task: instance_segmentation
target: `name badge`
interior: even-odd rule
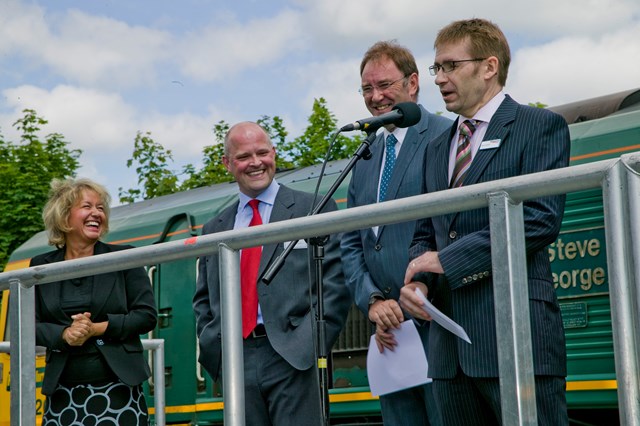
[[[479,150],[494,149],[498,148],[499,147],[501,143],[501,139],[493,139],[495,140],[490,140],[482,141]]]

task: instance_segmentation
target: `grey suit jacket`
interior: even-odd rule
[[[87,341],[84,345],[95,345],[104,357],[110,367],[123,383],[131,386],[140,384],[150,376],[150,370],[144,358],[140,335],[148,332],[156,326],[157,312],[153,291],[143,267],[126,270],[95,275],[90,310],[94,322],[108,321],[109,323],[104,335]],[[73,322],[62,309],[60,303],[60,284],[56,282],[35,286],[36,309],[36,344],[47,347],[45,374],[42,393],[49,395],[55,390],[62,372],[66,364],[70,348],[62,338],[62,331]],[[64,248],[33,257],[30,267],[64,260]],[[95,255],[127,249],[132,246],[113,245],[97,242],[94,251]]]
[[[342,257],[347,285],[356,304],[363,313],[368,314],[370,296],[376,294],[388,299],[398,300],[408,262],[408,251],[415,228],[415,221],[379,226],[377,237],[371,228],[344,233],[341,244]],[[397,158],[387,192],[387,200],[393,200],[420,194],[422,189],[422,162],[426,146],[430,141],[450,128],[452,123],[450,119],[432,114],[421,106],[421,120],[408,130]],[[360,160],[353,169],[348,194],[348,207],[354,207],[377,203],[378,185],[385,145],[382,133],[371,144],[372,157],[368,160]],[[428,334],[428,323],[419,328],[425,344]]]
[[[264,245],[259,270],[258,297],[270,345],[291,365],[298,370],[306,370],[315,364],[313,325],[316,319],[314,315],[317,302],[316,285],[309,282],[310,257],[307,249],[293,249],[282,268],[267,286],[260,279],[267,268],[284,249],[284,243]],[[200,341],[200,352],[199,361],[215,381],[219,378],[221,366],[221,328],[219,263],[217,254],[201,257],[199,265],[199,275],[193,302],[197,323],[197,331]],[[327,332],[327,351],[331,348],[343,327],[350,303],[339,258],[339,235],[332,235],[326,244],[323,265],[323,286]],[[270,223],[308,215],[314,198],[311,194],[293,190],[281,184],[270,216]],[[206,224],[203,229],[203,235],[233,229],[238,203],[236,202]],[[314,311],[309,308],[309,289],[312,285]],[[332,200],[323,211],[338,209]]]
[[[453,378],[459,365],[467,375],[475,377],[498,377],[495,319],[491,270],[491,255],[488,208],[440,216],[418,221],[409,257],[414,258],[426,251],[438,251],[445,275],[424,274],[420,277],[429,287],[429,297],[438,308],[457,322],[467,331],[473,344],[468,344],[434,323],[431,327],[429,369],[432,378]],[[567,166],[569,161],[570,139],[567,125],[562,117],[547,110],[520,105],[507,96],[494,115],[483,140],[500,140],[500,146],[494,149],[479,150],[472,162],[464,184],[468,185],[548,170]],[[565,196],[554,196],[524,201],[524,220],[535,375],[566,376],[566,353],[562,320],[553,284],[547,247],[558,235],[564,210]],[[424,192],[433,192],[448,188],[449,146],[455,131],[455,125],[450,132],[433,141],[427,148],[424,169]]]

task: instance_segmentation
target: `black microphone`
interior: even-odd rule
[[[368,132],[372,132],[383,126],[392,124],[400,128],[410,127],[418,123],[421,117],[421,112],[419,107],[416,103],[410,102],[397,103],[393,108],[392,111],[381,115],[359,120],[353,123],[343,126],[339,131],[341,132],[357,130],[363,130]]]

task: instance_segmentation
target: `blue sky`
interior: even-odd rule
[[[264,115],[282,117],[292,139],[304,131],[314,98],[324,97],[341,125],[369,115],[358,92],[360,58],[375,41],[395,39],[413,51],[421,72],[421,103],[431,111],[444,111],[443,103],[426,69],[433,61],[433,40],[437,30],[453,20],[468,17],[485,17],[499,24],[512,44],[512,64],[505,91],[521,102],[538,102],[555,105],[640,87],[640,2],[636,0],[488,0],[481,2],[466,0],[322,0],[260,1],[170,0],[0,0],[0,131],[6,139],[18,141],[12,123],[29,107],[50,121],[44,133],[61,132],[73,147],[83,149],[79,174],[103,182],[116,200],[119,187],[136,187],[136,173],[126,167],[137,131],[151,132],[154,140],[173,151],[176,171],[185,163],[199,164],[203,147],[214,142],[212,128],[220,119],[232,123],[243,120],[255,120]]]

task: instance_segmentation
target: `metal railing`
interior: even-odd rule
[[[239,250],[245,247],[288,241],[469,210],[488,207],[491,215],[491,237],[496,308],[503,421],[505,425],[537,425],[532,362],[530,329],[522,324],[529,324],[527,285],[521,285],[526,273],[522,216],[522,200],[595,188],[603,190],[611,311],[620,418],[623,424],[640,426],[640,380],[636,350],[638,346],[638,281],[640,277],[640,222],[632,219],[640,217],[640,153],[632,153],[613,159],[474,185],[308,217],[299,218],[238,230],[228,231],[106,254],[23,269],[0,274],[0,289],[11,288],[11,334],[20,348],[18,357],[11,357],[12,376],[20,379],[12,388],[12,425],[33,424],[34,362],[35,340],[33,306],[33,285],[215,253],[221,257],[222,296],[223,357],[225,400],[224,418],[226,426],[244,425],[243,362],[240,311]]]
[[[156,426],[166,426],[164,406],[165,407],[164,365],[164,339],[142,339],[143,350],[148,350],[150,359],[153,359],[153,378],[156,385],[154,394],[155,422]],[[0,353],[11,353],[11,346],[10,342],[0,342]],[[12,420],[11,424],[24,424],[21,418],[19,423],[16,423]],[[34,409],[34,415],[33,424],[35,424],[35,406]],[[35,399],[35,384],[33,398]],[[12,418],[14,413],[12,404]],[[35,368],[35,360],[34,365]],[[12,398],[13,401],[13,393]]]

